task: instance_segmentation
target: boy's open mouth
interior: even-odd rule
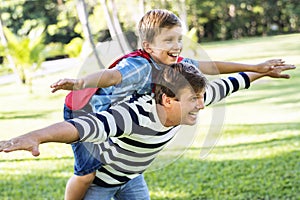
[[[178,57],[179,55],[179,53],[168,53],[168,55],[174,58]]]

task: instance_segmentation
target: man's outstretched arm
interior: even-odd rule
[[[39,148],[39,144],[48,142],[71,143],[79,140],[79,135],[77,130],[71,123],[67,122],[60,122],[41,129],[35,130],[23,135],[4,141],[0,141],[0,152],[10,152],[19,150],[23,150],[30,151],[34,157],[40,155]]]
[[[231,93],[236,92],[242,89],[248,88],[252,82],[264,77],[279,78],[284,79],[288,79],[291,77],[287,74],[282,73],[287,70],[291,70],[297,68],[293,65],[289,65],[285,64],[286,65],[276,66],[270,71],[265,73],[247,72],[243,72],[236,74],[233,75],[226,78],[216,79],[210,81],[206,89],[205,98],[205,105],[207,106],[218,102],[230,95]]]

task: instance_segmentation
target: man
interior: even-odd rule
[[[10,140],[0,142],[0,151],[8,152],[18,150],[26,150],[31,151],[33,155],[39,155],[38,145],[47,142],[61,142],[70,143],[75,141],[99,143],[101,148],[99,152],[94,154],[101,162],[97,175],[94,181],[95,185],[91,186],[85,196],[86,199],[97,197],[104,199],[116,198],[139,199],[149,199],[147,186],[141,174],[148,168],[157,155],[164,147],[175,135],[181,124],[192,125],[196,123],[197,117],[197,113],[204,108],[204,95],[206,84],[206,80],[200,72],[192,65],[185,63],[176,63],[164,69],[160,77],[156,82],[155,95],[154,100],[150,95],[140,96],[133,96],[105,111],[94,114],[84,112],[77,118],[63,122],[58,123],[39,130],[34,131]],[[274,77],[281,77],[280,72],[289,68],[283,66],[282,68],[278,67],[278,71],[267,74],[260,75],[256,74],[243,74],[239,78],[244,80],[244,86],[249,86],[249,82],[266,75]],[[229,79],[228,83],[242,81]],[[130,189],[133,192],[128,193],[126,189]]]

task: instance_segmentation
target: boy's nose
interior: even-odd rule
[[[182,45],[183,47],[182,42],[175,42],[173,46],[174,49],[178,50],[182,49]]]

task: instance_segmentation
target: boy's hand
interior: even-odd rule
[[[53,88],[51,92],[53,93],[57,91],[58,90],[79,90],[83,88],[84,81],[81,79],[62,79],[58,81],[49,86],[51,87],[49,88]]]
[[[262,63],[257,64],[256,66],[256,70],[253,71],[260,73],[265,73],[273,70],[275,68],[273,67],[279,66],[283,66],[285,65],[283,60],[281,59],[270,59],[272,60],[268,60]]]
[[[290,77],[290,75],[286,74],[282,74],[283,71],[294,69],[297,68],[293,65],[289,65],[285,64],[284,65],[274,66],[273,70],[270,71],[265,74],[265,75],[270,77],[273,78],[282,78],[289,79]]]
[[[31,152],[33,156],[39,156],[40,154],[38,147],[39,147],[39,143],[35,140],[28,138],[20,136],[10,140],[4,141],[0,141],[0,152],[6,152],[6,153],[19,150],[25,150]]]

